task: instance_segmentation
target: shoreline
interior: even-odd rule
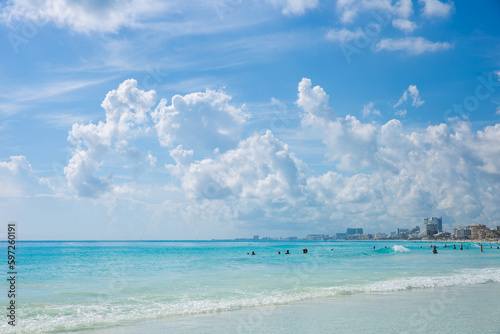
[[[379,333],[477,332],[494,333],[500,325],[500,320],[494,315],[500,313],[500,283],[485,283],[477,285],[411,289],[407,290],[344,295],[298,301],[280,305],[258,307],[187,316],[179,316],[154,320],[144,321],[97,330],[86,330],[81,333],[98,334],[130,334],[140,332],[159,333],[246,333],[360,332]],[[468,319],[469,314],[474,314],[474,319]]]

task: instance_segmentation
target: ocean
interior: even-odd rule
[[[258,242],[202,241],[139,241],[109,242],[81,241],[28,242],[17,242],[16,252],[17,274],[16,289],[16,333],[58,333],[71,332],[94,333],[174,332],[183,333],[297,333],[325,331],[344,333],[361,331],[375,333],[402,332],[407,328],[409,333],[437,326],[445,326],[440,332],[447,332],[460,310],[470,325],[476,326],[478,333],[500,333],[500,251],[495,244],[484,244],[482,254],[477,243],[464,243],[461,251],[459,243],[435,243],[439,254],[432,254],[431,242],[305,242],[262,241]],[[0,325],[0,333],[12,330],[5,316]],[[6,306],[8,285],[3,284],[2,304]],[[357,328],[364,323],[371,324],[366,328]]]

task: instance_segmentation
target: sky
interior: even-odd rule
[[[348,227],[362,227],[366,233],[388,232],[421,225],[423,217],[442,216],[444,229],[473,224],[500,225],[500,4],[497,0],[472,1],[404,0],[222,0],[188,1],[128,0],[122,1],[12,0],[0,1],[0,215],[5,222],[17,221],[19,240],[157,240],[233,238],[257,235],[271,237],[343,232]]]

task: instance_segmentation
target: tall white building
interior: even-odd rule
[[[442,225],[442,217],[432,217],[430,218],[424,218],[423,220],[424,230],[427,230],[426,225],[430,224],[434,224],[437,225],[437,232],[443,232]]]
[[[471,230],[470,226],[467,226],[463,227],[457,227],[453,228],[453,234],[455,238],[459,239],[470,238],[471,236]]]

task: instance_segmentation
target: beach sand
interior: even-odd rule
[[[95,334],[164,333],[455,333],[500,333],[500,283],[489,283],[480,285],[439,288],[415,289],[404,291],[384,293],[369,293],[339,296],[321,299],[307,300],[284,305],[244,309],[203,315],[175,317],[114,327],[103,330],[88,332]]]

